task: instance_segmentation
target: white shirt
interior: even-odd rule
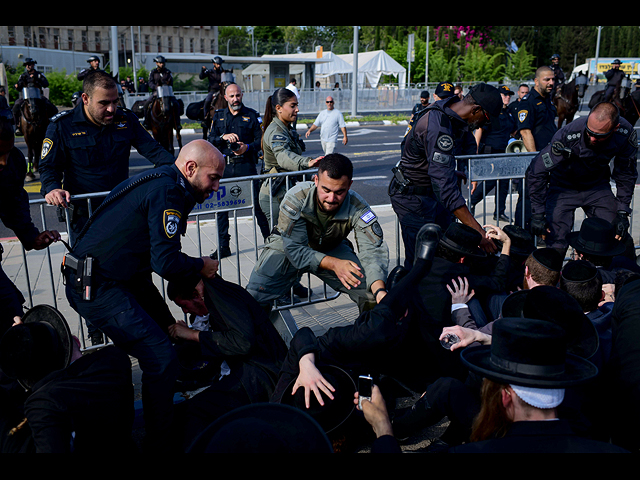
[[[321,127],[320,137],[322,141],[336,143],[340,130],[346,126],[342,113],[335,108],[331,110],[325,109],[319,114],[314,123],[317,127]]]

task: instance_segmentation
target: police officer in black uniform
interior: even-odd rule
[[[225,89],[225,98],[228,104],[228,108],[216,110],[212,120],[212,125],[208,140],[225,155],[226,165],[224,178],[230,178],[257,175],[256,167],[261,147],[262,132],[261,127],[262,120],[257,111],[245,106],[242,102],[243,93],[239,85],[232,83]],[[228,212],[222,212],[217,215],[218,224],[219,246],[218,255],[220,259],[231,255],[229,244],[230,240]],[[264,240],[270,235],[269,223],[257,202],[260,186],[258,182],[253,182],[256,218]]]
[[[148,85],[151,95],[143,102],[144,122],[145,126],[149,126],[148,117],[151,104],[157,96],[157,88],[160,86],[173,86],[173,80],[172,73],[166,66],[166,59],[162,55],[158,55],[154,59],[156,66],[149,74]]]
[[[551,63],[550,67],[554,73],[554,88],[551,93],[551,100],[553,101],[557,89],[563,86],[565,82],[565,75],[559,63],[560,61],[560,55],[556,53],[552,55],[550,59]]]
[[[17,132],[20,132],[20,125],[21,111],[24,101],[23,92],[23,88],[30,87],[34,87],[40,90],[41,99],[45,106],[47,118],[57,114],[58,110],[43,93],[43,89],[48,87],[49,83],[45,75],[37,70],[35,66],[37,62],[32,58],[26,58],[23,63],[26,68],[25,72],[20,76],[15,86],[19,93],[19,97],[15,102],[13,108],[13,116]]]
[[[24,155],[15,145],[12,111],[7,108],[0,110],[0,219],[5,226],[14,232],[26,250],[40,250],[46,248],[53,242],[60,240],[60,234],[56,231],[39,231],[32,221],[30,213],[28,193],[23,188],[26,171],[26,163]],[[24,312],[23,305],[25,300],[22,294],[11,281],[0,266],[0,304],[2,308],[0,312],[0,338],[14,322],[15,317],[22,317]],[[2,248],[0,244],[0,261],[2,254]]]
[[[94,214],[79,237],[73,251],[65,256],[64,267],[67,297],[71,306],[85,319],[108,336],[116,345],[138,360],[142,373],[142,397],[148,445],[153,453],[172,450],[170,428],[173,412],[173,389],[179,370],[176,353],[168,336],[168,328],[175,320],[152,280],[152,271],[168,281],[174,281],[203,291],[202,277],[211,278],[217,273],[218,262],[208,257],[197,258],[189,257],[181,251],[180,236],[186,232],[187,218],[196,202],[201,203],[216,190],[224,171],[224,159],[218,150],[204,139],[189,142],[180,152],[175,162],[137,175],[116,186]]]
[[[516,132],[516,124],[509,107],[510,97],[515,94],[505,85],[501,85],[498,89],[504,102],[498,118],[492,118],[493,121],[475,131],[476,138],[479,138],[478,147],[478,154],[504,154],[509,141]],[[492,189],[496,187],[496,202],[493,219],[510,222],[509,218],[505,215],[506,203],[509,186],[509,180],[488,180],[473,186],[470,201],[472,214],[476,204],[483,199],[485,193],[489,193]]]
[[[224,61],[221,57],[216,56],[212,59],[213,67],[214,68],[208,69],[203,65],[199,77],[201,80],[208,79],[209,85],[208,90],[208,94],[204,101],[204,115],[205,120],[209,114],[213,97],[220,93],[222,82],[222,75],[224,72],[222,65]]]
[[[41,155],[40,168],[41,192],[48,204],[65,208],[70,207],[67,212],[70,216],[70,244],[82,228],[90,215],[86,201],[70,202],[70,196],[99,192],[107,192],[129,177],[129,159],[132,146],[155,165],[172,164],[175,158],[157,143],[141,125],[136,115],[129,110],[118,107],[118,92],[115,80],[106,72],[99,70],[87,75],[83,83],[82,102],[73,109],[62,112],[53,118],[47,130]],[[102,199],[92,199],[92,209],[96,208]]]
[[[620,117],[616,106],[607,102],[602,102],[594,107],[588,116],[577,119],[563,127],[556,133],[549,145],[543,148],[533,160],[526,176],[531,196],[532,213],[531,234],[546,236],[547,246],[559,249],[563,254],[567,247],[567,236],[573,229],[575,209],[582,207],[587,215],[602,218],[615,224],[618,239],[626,240],[629,224],[630,206],[637,177],[637,133],[627,120]],[[610,177],[615,180],[617,192],[615,198],[610,187]],[[613,158],[613,169],[611,173],[610,164]]]
[[[89,64],[89,68],[84,69],[79,72],[76,79],[83,81],[87,74],[93,71],[100,70],[99,65],[100,67],[100,58],[95,55],[91,55],[87,61]]]
[[[405,267],[409,268],[413,265],[416,236],[421,227],[428,223],[438,223],[444,230],[451,223],[453,214],[462,222],[483,233],[482,248],[492,253],[497,250],[491,239],[487,238],[483,229],[473,217],[467,207],[458,184],[454,151],[469,154],[477,153],[477,144],[471,130],[486,124],[492,116],[498,116],[502,107],[502,100],[496,88],[483,83],[475,86],[462,100],[456,94],[447,99],[436,102],[423,110],[421,115],[409,129],[403,141],[401,161],[393,169],[394,175],[389,186],[389,194],[393,208],[399,218],[405,250]]]
[[[613,94],[617,85],[621,82],[625,75],[624,71],[620,69],[621,62],[618,58],[611,62],[611,68],[603,74],[607,80],[606,88],[604,93],[604,97],[603,101],[610,101]]]
[[[536,152],[548,145],[557,130],[555,119],[557,115],[556,107],[551,100],[551,96],[555,83],[555,74],[550,67],[544,66],[537,69],[534,81],[534,88],[519,102],[516,119],[518,132],[528,152]],[[531,206],[529,198],[528,185],[525,181],[524,194],[521,187],[515,213],[515,223],[528,231],[531,215]]]

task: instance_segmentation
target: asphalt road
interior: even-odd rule
[[[392,166],[398,161],[400,153],[400,141],[407,127],[400,125],[367,125],[348,128],[348,142],[345,147],[339,142],[336,151],[346,155],[354,162],[354,182],[352,188],[362,195],[371,205],[388,204],[387,186],[389,184]],[[42,210],[40,205],[31,204],[32,219],[39,229],[43,229],[42,217],[44,216],[47,229],[66,232],[66,225],[58,220],[55,208],[46,206]],[[314,157],[323,155],[318,131],[312,133],[309,138],[304,138],[304,130],[300,131],[306,146],[306,155]],[[129,175],[134,175],[153,166],[136,151],[131,151]],[[25,188],[29,194],[30,200],[42,201],[39,178],[36,173],[36,180],[25,183]],[[14,237],[13,232],[0,223],[0,240]],[[202,137],[201,133],[182,135],[183,145],[191,141]],[[27,149],[22,137],[16,137],[16,146],[27,155]]]

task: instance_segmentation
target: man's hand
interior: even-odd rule
[[[34,240],[32,247],[35,250],[41,250],[49,246],[50,244],[61,240],[61,236],[58,231],[54,230],[50,231],[49,230],[45,230],[38,235]]]
[[[361,280],[364,276],[359,265],[352,261],[348,260],[343,260],[333,257],[325,256],[320,263],[320,268],[327,270],[333,271],[345,288],[349,289],[358,287],[361,283]]]
[[[367,421],[372,427],[377,438],[379,438],[384,435],[393,435],[393,431],[386,407],[384,399],[377,385],[373,385],[371,400],[362,400],[362,410]],[[358,406],[359,392],[354,393],[354,404]]]
[[[204,256],[200,258],[202,258],[204,262],[204,265],[200,272],[204,278],[214,278],[217,273],[219,265],[219,261],[213,259],[208,256]]]
[[[454,351],[457,349],[466,347],[472,343],[477,342],[483,345],[490,345],[492,340],[491,336],[482,332],[468,328],[457,325],[443,328],[442,334],[439,338],[440,341],[448,334],[453,334],[459,337],[461,341],[451,346],[450,350]]]
[[[466,304],[475,294],[474,290],[469,291],[469,287],[468,280],[465,276],[465,278],[457,277],[460,283],[458,284],[454,278],[452,285],[453,286],[445,285],[451,294],[452,299],[452,304]]]
[[[49,205],[60,206],[67,208],[70,201],[71,194],[69,192],[62,189],[54,189],[45,195],[45,200]]]
[[[535,236],[541,236],[544,240],[547,233],[551,233],[549,227],[545,214],[532,214],[531,219],[530,228],[530,232]]]
[[[618,210],[617,214],[612,223],[613,223],[615,231],[615,238],[618,240],[622,240],[627,233],[630,226],[629,217],[629,213],[623,210]]]
[[[299,361],[299,374],[292,390],[292,396],[300,386],[305,389],[305,402],[306,408],[310,408],[310,393],[313,392],[320,405],[324,406],[324,402],[321,391],[332,400],[334,399],[333,393],[335,389],[322,375],[315,365],[315,353],[310,353],[303,356]]]
[[[189,328],[184,321],[178,320],[176,324],[169,325],[168,330],[170,336],[175,339],[180,339],[190,341],[199,342],[199,330],[194,330]]]

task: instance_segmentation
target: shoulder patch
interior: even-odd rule
[[[41,154],[41,159],[44,159],[46,156],[51,150],[53,146],[53,143],[51,139],[47,138],[43,139]]]
[[[368,224],[369,223],[374,219],[376,218],[376,215],[370,210],[369,210],[362,215],[360,217],[364,222]]]
[[[181,213],[176,210],[170,209],[164,211],[163,216],[163,220],[164,230],[168,238],[173,238],[179,230],[179,226],[181,218]]]
[[[441,150],[447,152],[453,149],[454,143],[453,139],[450,135],[446,134],[442,134],[438,137],[437,142],[437,147]]]
[[[520,123],[524,122],[528,114],[528,111],[526,110],[520,110],[518,113],[518,119]]]

